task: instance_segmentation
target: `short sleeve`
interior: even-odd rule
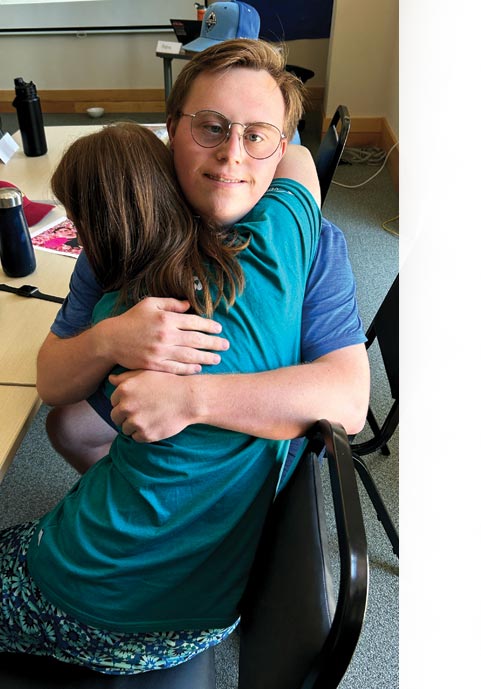
[[[81,252],[78,258],[70,280],[69,292],[51,327],[51,331],[59,337],[64,338],[75,336],[90,326],[94,307],[102,296],[103,292],[101,286],[96,279],[84,252]]]
[[[328,353],[344,347],[365,342],[366,340],[357,305],[355,281],[348,255],[346,240],[340,229],[323,217],[322,222],[321,237],[307,283],[303,306],[302,325],[302,358],[304,362],[312,361]]]

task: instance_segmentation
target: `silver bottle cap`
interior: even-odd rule
[[[0,187],[0,208],[9,208],[14,207],[21,206],[23,202],[22,199],[22,192],[16,187]]]

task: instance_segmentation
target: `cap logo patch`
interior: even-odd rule
[[[207,30],[210,30],[216,26],[217,22],[217,18],[214,11],[212,11],[207,18],[206,23]]]

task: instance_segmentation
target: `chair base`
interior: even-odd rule
[[[354,465],[363,484],[376,511],[377,516],[383,527],[391,543],[394,554],[399,558],[399,537],[397,531],[379,492],[372,476],[363,460],[354,452],[352,454]]]
[[[214,647],[202,652],[190,660],[175,667],[133,675],[105,675],[80,666],[72,665],[58,661],[52,658],[13,653],[0,653],[0,686],[6,689],[203,689],[215,689]]]

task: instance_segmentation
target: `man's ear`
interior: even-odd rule
[[[167,117],[166,125],[167,131],[169,138],[170,145],[170,149],[173,150],[173,140],[175,133],[177,123],[174,123],[172,116]]]

